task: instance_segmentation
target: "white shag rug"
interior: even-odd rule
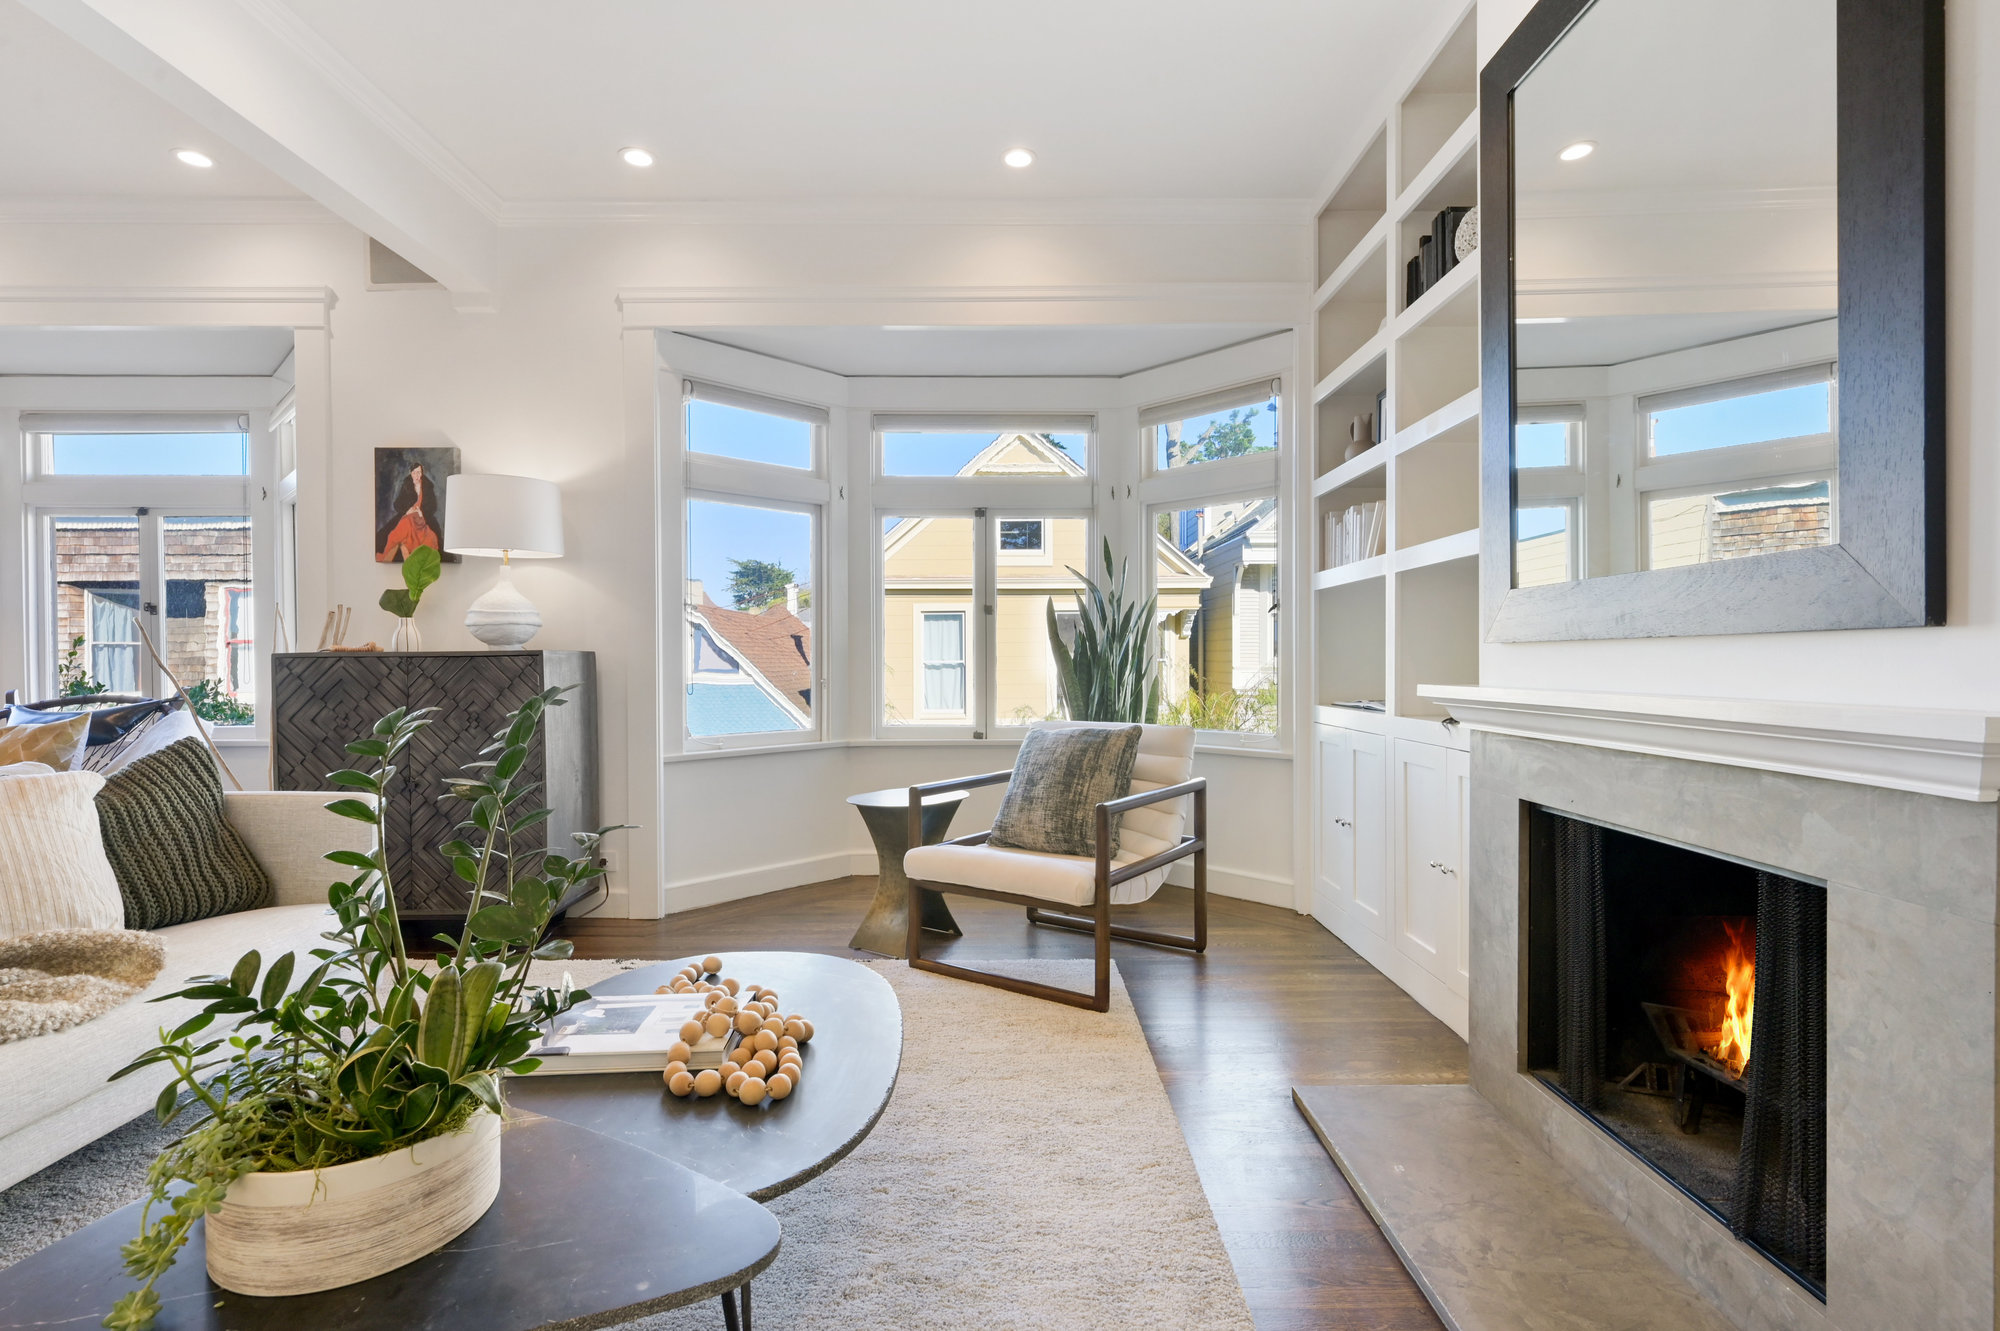
[[[1111,1012],[1096,1014],[910,969],[899,960],[869,963],[895,988],[904,1010],[904,1056],[896,1092],[872,1134],[833,1170],[768,1205],[783,1225],[783,1245],[773,1265],[753,1283],[756,1325],[816,1331],[942,1325],[989,1331],[1253,1331],[1252,1320],[1122,979],[1115,976]],[[165,1138],[148,1117],[0,1195],[0,1266],[142,1194],[145,1163]],[[720,1310],[710,1301],[629,1324],[621,1331],[720,1331]],[[1029,978],[1085,989],[1090,961],[983,963]],[[580,986],[647,961],[553,963],[535,979],[552,983],[566,969]]]

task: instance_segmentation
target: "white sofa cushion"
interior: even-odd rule
[[[0,938],[56,928],[123,929],[126,915],[117,881],[103,847],[94,799],[105,780],[93,772],[62,772],[0,780]]]
[[[303,954],[322,943],[320,934],[334,923],[324,903],[316,906],[278,906],[219,916],[152,931],[168,948],[160,975],[137,997],[104,1015],[67,1030],[0,1046],[0,1138],[105,1089],[110,1075],[152,1046],[161,1027],[172,1027],[199,1009],[200,1003],[184,1000],[156,1004],[147,1000],[183,987],[190,976],[227,972],[247,950],[259,949],[266,964],[287,950]],[[124,1117],[144,1111],[166,1079],[155,1068],[116,1084],[131,1091],[134,1102]]]
[[[1095,857],[1057,855],[987,846],[936,845],[914,848],[905,855],[904,868],[909,877],[931,882],[952,883],[1027,896],[1066,906],[1081,907],[1095,904]],[[1144,725],[1128,793],[1137,794],[1184,782],[1192,777],[1194,740],[1192,728]],[[1183,797],[1158,805],[1147,806],[1122,814],[1119,848],[1112,865],[1129,864],[1168,850],[1178,843],[1186,826],[1191,797]],[[1150,898],[1165,881],[1169,869],[1163,867],[1114,886],[1110,895],[1113,905],[1133,904]],[[1066,728],[1085,723],[1049,721],[1035,723],[1035,727]]]

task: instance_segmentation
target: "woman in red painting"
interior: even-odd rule
[[[419,546],[429,546],[442,552],[441,536],[436,517],[438,505],[436,491],[421,464],[412,465],[405,480],[399,485],[393,509],[394,519],[384,532],[378,533],[378,562],[398,562]]]

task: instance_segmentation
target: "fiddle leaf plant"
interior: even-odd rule
[[[407,555],[401,564],[405,588],[384,590],[378,602],[379,607],[400,619],[412,619],[425,590],[440,578],[442,566],[441,554],[435,547],[418,546]]]
[[[602,873],[598,844],[615,827],[576,836],[574,857],[520,845],[522,833],[550,816],[531,802],[538,786],[523,777],[530,745],[549,707],[564,705],[560,687],[528,699],[443,794],[469,806],[455,838],[442,849],[468,888],[464,927],[432,967],[411,962],[395,902],[387,831],[401,757],[429,722],[429,709],[392,711],[346,749],[363,763],[329,775],[334,784],[357,793],[328,803],[328,811],[375,828],[374,851],[337,850],[325,857],[354,874],[328,889],[334,925],[304,960],[289,952],[266,965],[257,950],[246,953],[228,974],[200,976],[155,1002],[181,998],[204,1004],[112,1079],[164,1063],[171,1075],[155,1106],[162,1124],[192,1107],[199,1117],[151,1166],[140,1235],[123,1248],[124,1271],[141,1285],[120,1298],[102,1325],[126,1331],[149,1327],[162,1306],[153,1286],[172,1265],[195,1221],[221,1207],[230,1185],[245,1172],[315,1170],[385,1154],[461,1129],[480,1109],[504,1113],[501,1076],[533,1071],[540,1061],[527,1056],[542,1026],[588,995],[585,991],[529,984],[531,963],[570,957],[568,940],[542,941],[555,912]]]
[[[1155,670],[1153,637],[1156,596],[1137,603],[1126,601],[1126,565],[1121,562],[1116,580],[1106,590],[1072,566],[1069,570],[1083,586],[1075,594],[1078,618],[1073,644],[1065,642],[1059,630],[1054,597],[1046,604],[1047,631],[1064,709],[1071,720],[1154,724],[1159,710],[1159,679]],[[1112,552],[1107,539],[1103,549],[1104,568],[1112,568]]]

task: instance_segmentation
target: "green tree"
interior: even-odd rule
[[[786,603],[786,585],[798,582],[796,572],[780,564],[754,559],[730,561],[732,568],[728,590],[735,608],[754,613],[772,605]],[[802,588],[799,600],[802,606],[810,605],[810,593]]]
[[[1225,418],[1211,421],[1193,441],[1174,440],[1174,465],[1184,465],[1240,456],[1258,450],[1253,422],[1256,408],[1247,407],[1231,411]]]

